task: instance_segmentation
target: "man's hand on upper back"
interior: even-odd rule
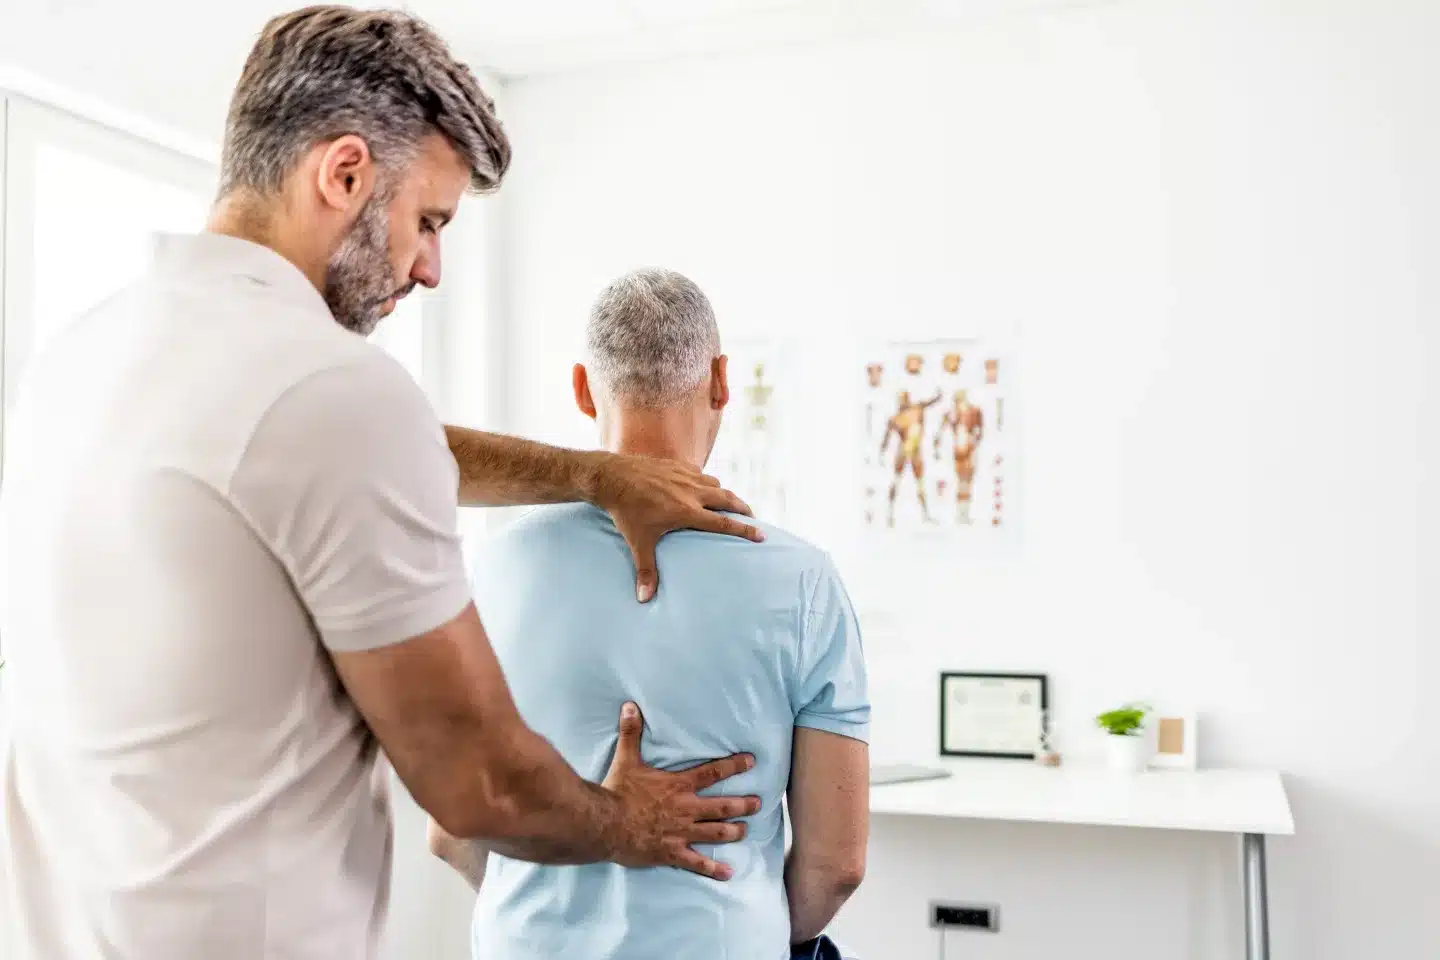
[[[719,485],[719,481],[686,464],[674,460],[606,453],[597,463],[592,501],[610,515],[633,553],[636,569],[637,598],[644,603],[653,597],[659,583],[655,554],[657,541],[667,533],[685,528],[742,537],[757,542],[765,539],[758,528],[717,511],[751,515],[751,509],[737,496]]]
[[[512,505],[588,501],[609,512],[632,552],[636,563],[637,595],[643,603],[654,595],[658,582],[654,555],[657,542],[666,533],[687,528],[758,540],[764,536],[754,527],[717,511],[750,515],[750,508],[732,493],[722,488],[717,480],[684,463],[667,459],[564,449],[517,438],[448,425],[446,432],[447,444],[459,470],[459,501],[466,505]]]

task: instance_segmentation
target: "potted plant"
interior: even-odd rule
[[[1108,766],[1117,772],[1134,773],[1143,770],[1146,765],[1148,741],[1144,734],[1144,721],[1150,709],[1144,705],[1132,703],[1096,716],[1097,725],[1107,732]]]

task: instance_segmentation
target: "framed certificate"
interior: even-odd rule
[[[965,673],[945,672],[940,675],[940,753],[946,756],[956,756],[1034,759],[1040,746],[1048,704],[1046,675],[1036,674]]]

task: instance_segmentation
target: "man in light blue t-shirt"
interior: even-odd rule
[[[431,828],[431,846],[479,889],[472,929],[475,960],[685,960],[782,960],[820,934],[863,876],[868,814],[868,703],[865,666],[855,617],[837,572],[823,551],[763,522],[764,544],[691,532],[670,534],[658,545],[661,591],[648,605],[635,603],[633,566],[623,537],[605,514],[582,504],[539,508],[516,522],[482,550],[474,569],[477,604],[522,716],[584,776],[599,781],[616,751],[638,750],[652,765],[676,769],[745,750],[755,755],[755,768],[720,785],[725,793],[760,795],[762,804],[742,842],[701,850],[734,868],[725,883],[670,869],[628,869],[611,864],[547,866],[512,860]],[[592,310],[587,332],[588,363],[574,367],[576,404],[597,422],[606,449],[677,459],[701,468],[710,454],[729,393],[712,307],[694,283],[670,271],[644,269],[607,287]],[[794,845],[786,855],[782,797],[790,813]],[[614,724],[625,707],[618,744]]]

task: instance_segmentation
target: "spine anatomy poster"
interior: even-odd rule
[[[794,372],[789,351],[778,341],[742,341],[726,344],[731,402],[725,414],[707,469],[748,502],[757,517],[780,525],[785,522],[790,471],[789,402],[792,397]]]

